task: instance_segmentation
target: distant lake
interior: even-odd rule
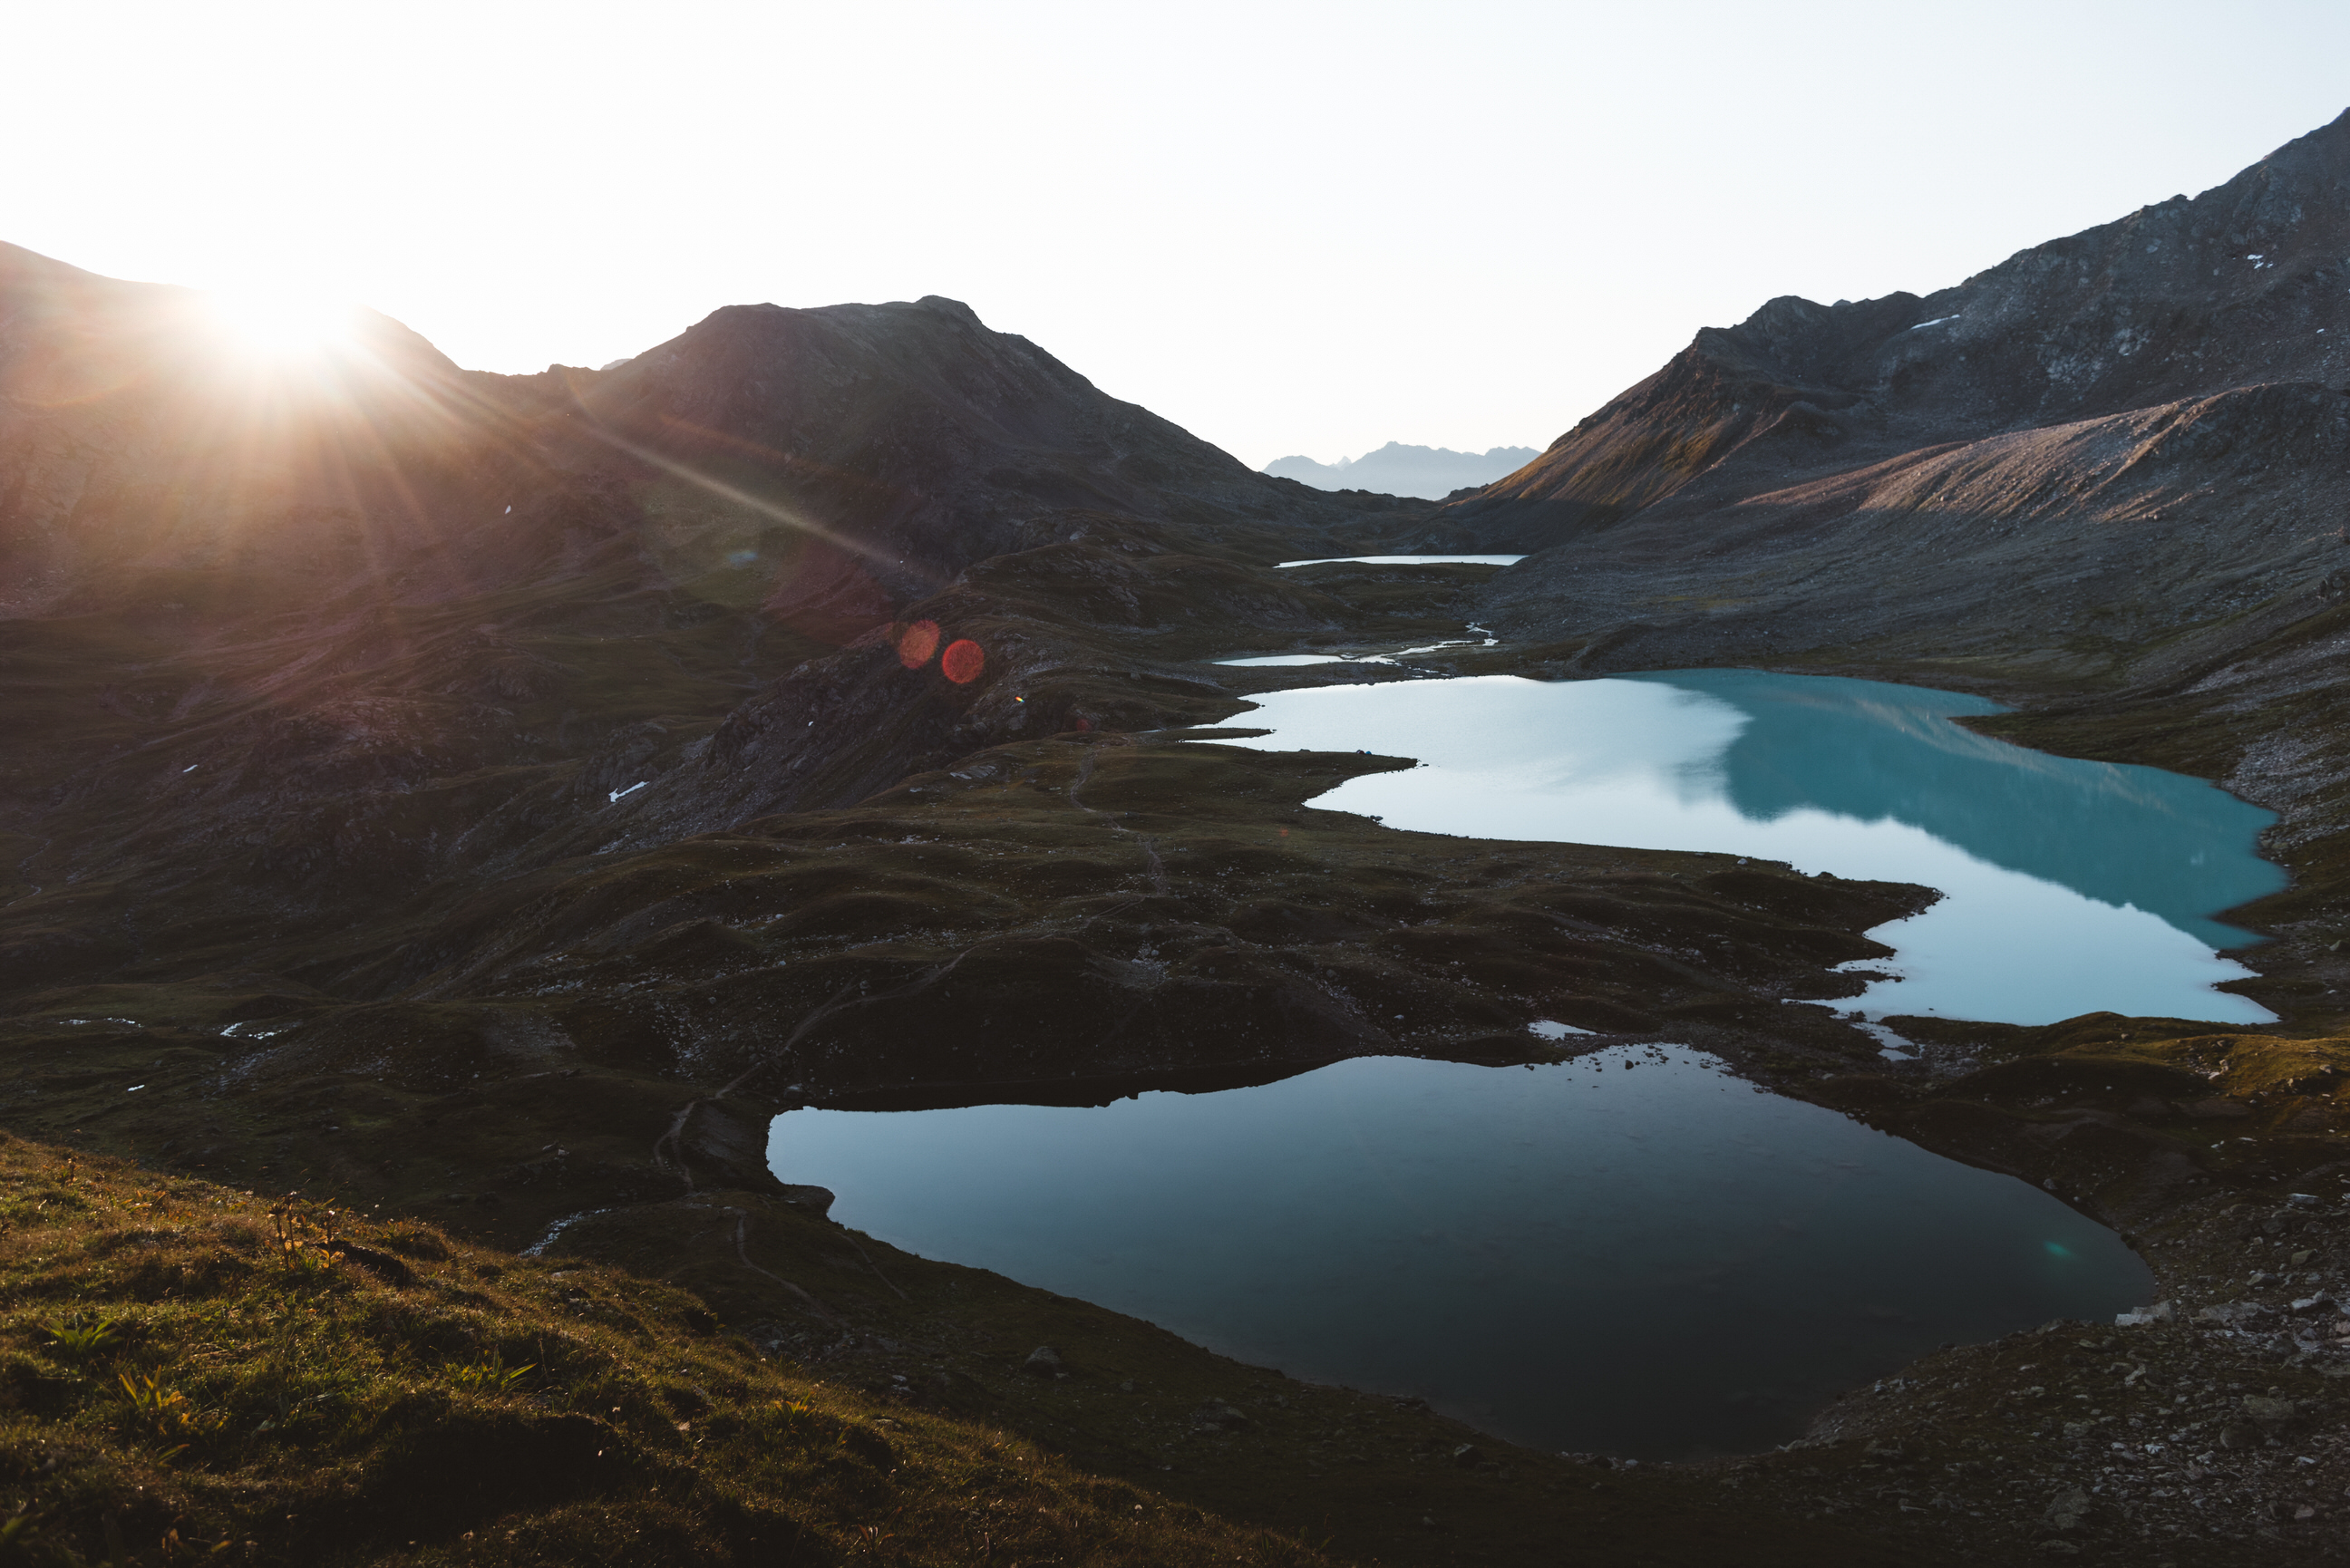
[[[911,1252],[975,1266],[1142,1317],[1218,1351],[1302,1377],[1419,1397],[1488,1431],[1534,1446],[1663,1458],[1758,1449],[1791,1439],[1835,1392],[1885,1375],[1942,1343],[1978,1341],[2063,1316],[2099,1319],[2151,1300],[2151,1275],[2116,1237],[2032,1186],[1943,1158],[1829,1111],[1756,1090],[1700,1053],[1676,1046],[1624,1046],[1565,1064],[1501,1069],[1397,1057],[1354,1059],[1268,1085],[1200,1095],[1149,1093],[1103,1107],[1000,1106],[903,1112],[789,1111],[774,1122],[769,1159],[781,1179],[834,1189],[837,1219]]]
[[[1870,932],[1899,954],[1851,966],[1887,973],[1848,1004],[1872,1017],[1911,1012],[2034,1025],[2100,1010],[2244,1024],[2274,1019],[2263,1006],[2212,986],[2253,972],[2220,953],[2258,939],[2213,917],[2284,886],[2284,873],[2255,854],[2257,834],[2275,818],[2205,782],[2157,769],[2064,759],[1977,734],[1949,721],[2002,710],[1984,699],[1878,681],[1698,670],[1555,683],[1501,676],[1326,686],[1264,693],[1230,724],[1271,729],[1264,738],[1215,742],[1271,750],[1363,751],[1419,759],[1417,770],[1356,776],[1314,800],[1318,807],[1377,815],[1391,827],[1483,837],[1714,851],[1785,862],[1803,872],[1924,884],[1948,895],[1929,910]]]

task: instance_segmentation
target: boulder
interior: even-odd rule
[[[2058,1531],[2078,1530],[2093,1506],[2090,1495],[2085,1489],[2075,1487],[2060,1493],[2051,1501],[2044,1511],[2043,1518],[2049,1527]]]

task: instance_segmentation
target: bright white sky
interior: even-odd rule
[[[1783,292],[1827,300],[1943,286],[2029,245],[2213,183],[2350,106],[2350,7],[2336,0],[2018,0],[1370,4],[785,3],[128,5],[14,5],[0,122],[0,237],[116,277],[335,294],[399,317],[468,367],[520,371],[630,356],[729,302],[808,306],[945,294],[1256,466],[1293,452],[1329,461],[1384,443],[1540,446],[1711,325],[1729,325]]]

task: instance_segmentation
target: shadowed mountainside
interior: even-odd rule
[[[522,379],[459,371],[397,323],[364,313],[332,351],[292,362],[239,353],[187,291],[107,281],[14,248],[0,253],[0,551],[14,608],[0,628],[20,738],[0,774],[0,825],[21,891],[0,944],[17,984],[153,949],[159,908],[178,895],[215,935],[279,929],[293,912],[383,909],[449,875],[534,863],[608,839],[610,795],[697,754],[699,789],[632,799],[629,811],[704,826],[786,806],[842,805],[974,746],[1059,730],[1076,714],[1157,711],[1047,636],[989,635],[994,679],[918,680],[886,645],[910,608],[986,635],[1005,604],[960,578],[976,560],[1045,547],[1045,568],[1092,585],[1079,618],[1124,633],[1139,655],[1221,592],[1246,625],[1332,628],[1336,602],[1233,572],[1357,523],[1359,508],[1261,476],[944,301],[811,311],[733,307],[608,374],[558,369]],[[140,909],[110,909],[124,874],[138,877]],[[1023,702],[998,690],[1027,664]],[[789,711],[788,748],[766,716]],[[1004,589],[1035,567],[994,570]]]
[[[13,246],[0,246],[0,561],[6,562],[13,615],[71,605],[83,586],[113,604],[146,572],[231,576],[251,595],[255,574],[299,572],[305,596],[393,580],[411,594],[485,588],[577,568],[580,552],[621,528],[633,529],[649,585],[697,587],[726,603],[781,593],[781,607],[854,637],[979,559],[1069,536],[1068,516],[1107,510],[1156,523],[1344,524],[1360,509],[1263,476],[1146,410],[1111,399],[1023,338],[988,331],[965,306],[945,300],[805,310],[733,306],[605,373],[556,366],[529,378],[461,371],[399,323],[357,310],[347,340],[292,362],[240,351],[191,291],[103,279]]]

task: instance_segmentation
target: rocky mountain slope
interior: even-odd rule
[[[834,590],[858,607],[837,629],[854,634],[981,558],[1067,536],[1056,514],[1107,509],[1156,522],[1344,522],[1353,512],[1263,477],[1143,409],[1112,400],[1024,339],[987,330],[965,306],[948,300],[806,310],[733,306],[607,372],[556,367],[531,378],[461,371],[399,323],[363,311],[348,340],[295,362],[244,355],[212,325],[201,296],[100,278],[12,246],[0,246],[0,535],[16,616],[62,604],[99,573],[110,603],[131,569],[254,574],[258,563],[298,564],[314,592],[455,558],[484,563],[460,583],[404,582],[443,594],[563,571],[596,535],[658,520],[647,546],[659,581],[733,598],[785,585],[788,605],[818,591],[791,552],[815,550],[834,575],[863,573],[870,585]]]
[[[2162,406],[2186,410],[2247,385],[2300,384],[2340,393],[2350,372],[2350,115],[2293,142],[2199,198],[2179,196],[2096,228],[2026,251],[1950,289],[1824,306],[1792,296],[1771,301],[1736,328],[1706,328],[1668,365],[1576,425],[1522,472],[1453,507],[1448,517],[1489,542],[1533,547],[1575,539],[1675,496],[1683,515],[1783,491],[1801,480],[1859,472],[1875,462],[2014,431],[2070,427]]]
[[[2113,681],[2153,657],[2181,668],[2242,636],[2242,617],[2297,595],[2304,614],[2340,593],[2350,484],[2350,116],[2282,148],[2226,184],[2033,249],[1947,290],[1824,306],[1794,297],[1773,300],[1736,328],[1705,330],[1665,368],[1572,429],[1518,475],[1446,509],[1430,539],[1546,553],[1494,586],[1492,609],[1519,636],[1607,634],[1613,667],[1780,657],[1825,649],[2064,680]]]

